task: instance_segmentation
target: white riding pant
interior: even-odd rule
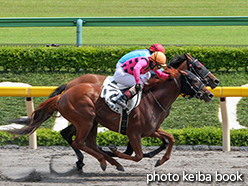
[[[118,67],[120,68],[117,68],[114,74],[114,78],[117,83],[130,87],[132,87],[137,84],[136,83],[134,76],[130,74],[125,72],[122,67]],[[146,72],[148,73],[142,74],[140,75],[140,79],[141,85],[142,85],[147,82],[150,78],[151,77],[151,73],[150,72]]]
[[[121,68],[122,63],[118,62],[117,61],[116,67],[116,71],[120,66]]]

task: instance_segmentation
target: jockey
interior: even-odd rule
[[[131,88],[125,92],[116,99],[116,102],[125,109],[127,109],[126,102],[134,96],[142,89],[142,85],[147,82],[150,78],[152,73],[148,72],[151,70],[160,78],[164,79],[170,75],[161,72],[159,69],[166,66],[166,56],[161,52],[157,52],[157,51],[152,53],[150,57],[135,57],[128,60],[123,63],[120,67],[116,69],[116,71],[114,75],[114,78],[116,82],[127,86]]]
[[[161,51],[159,52],[165,53],[165,51],[164,47],[160,44],[154,44],[150,46],[149,49],[135,50],[130,52],[126,54],[122,57],[120,59],[117,63],[116,65],[116,69],[121,66],[124,62],[132,58],[137,57],[150,57],[152,53],[156,51]]]

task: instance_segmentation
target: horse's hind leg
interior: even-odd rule
[[[98,152],[91,148],[86,146],[85,142],[93,126],[93,124],[95,116],[94,108],[89,104],[91,106],[87,106],[81,107],[80,111],[71,106],[72,105],[66,104],[67,107],[63,107],[61,106],[59,111],[69,121],[76,127],[76,136],[71,145],[75,148],[82,150],[96,158],[100,163],[102,170],[105,170],[107,165],[104,156]],[[60,111],[62,110],[63,112]]]
[[[86,140],[86,145],[91,148],[92,148],[103,155],[106,160],[112,165],[115,165],[117,169],[117,170],[124,171],[124,169],[121,164],[120,164],[114,159],[108,155],[98,147],[96,142],[97,130],[97,123],[95,120],[92,128]],[[117,157],[116,154],[115,156]],[[110,152],[109,150],[108,152]]]
[[[109,146],[110,150],[113,152],[120,158],[131,160],[136,162],[140,161],[143,157],[143,155],[141,143],[141,139],[140,135],[137,135],[133,134],[128,136],[132,147],[135,153],[135,156],[134,157],[127,154],[122,153],[118,151],[116,146],[112,145]]]
[[[77,133],[75,138],[73,142],[72,141],[72,146],[74,147],[82,150],[96,158],[100,163],[102,170],[106,171],[105,170],[107,166],[104,156],[95,150],[89,147],[87,147],[85,143],[84,143],[88,134],[90,131],[91,130],[87,130],[86,127],[82,127],[82,128],[77,127]]]
[[[61,131],[60,133],[63,137],[65,139],[75,152],[77,156],[78,160],[76,163],[77,168],[78,170],[82,170],[82,169],[85,164],[83,162],[84,156],[80,150],[72,146],[72,142],[73,142],[72,138],[75,134],[76,136],[76,128],[75,126],[71,124],[72,125],[70,125]]]

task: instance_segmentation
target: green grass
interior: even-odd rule
[[[83,44],[144,44],[161,43],[164,45],[182,45],[180,44],[188,45],[192,45],[196,44],[203,45],[248,45],[247,27],[243,26],[236,27],[232,26],[207,27],[185,26],[179,26],[177,27],[100,27],[88,27],[83,29]],[[26,44],[30,43],[35,44],[50,44],[54,43],[59,44],[76,44],[76,28],[72,27],[65,28],[57,27],[40,27],[38,28],[1,28],[0,37],[0,44]]]
[[[237,106],[237,113],[238,113],[237,117],[237,121],[243,125],[243,126],[247,126],[248,128],[248,116],[247,112],[248,104],[248,97],[245,97],[241,99]]]
[[[137,1],[133,0],[125,1],[121,0],[109,1],[104,0],[82,1],[75,0],[67,1],[63,0],[59,1],[46,0],[36,1],[25,0],[25,1],[16,0],[12,1],[0,0],[1,8],[0,17],[118,17],[127,16],[131,17],[136,16],[247,16],[248,4],[246,0],[219,0],[215,1],[197,0],[188,1],[180,0],[171,0],[165,1],[153,0]],[[247,34],[247,27],[237,26],[224,26],[182,27],[177,27],[83,27],[83,44],[144,44],[161,43],[165,45],[182,44],[219,45],[247,45],[248,41]],[[57,27],[48,27],[31,28],[28,27],[24,28],[1,28],[0,37],[0,43],[7,44],[25,44],[29,43],[36,44],[46,44],[50,43],[67,44],[76,44],[76,27],[69,27],[65,28]]]
[[[116,0],[112,1],[106,0],[69,0],[71,1],[63,0],[45,0],[35,1],[27,0],[23,1],[19,0],[14,0],[10,1],[4,0],[0,0],[1,8],[0,17],[86,17],[119,16],[211,16],[227,16],[231,15],[240,16],[246,16],[248,6],[246,0],[238,0],[234,1],[230,0],[212,0],[208,1],[204,0],[193,0],[189,1],[181,0],[141,0],[143,1],[129,0],[125,1],[121,0]]]

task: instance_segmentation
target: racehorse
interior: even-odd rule
[[[176,55],[173,59],[173,60],[167,65],[178,69],[185,70],[189,70],[192,72],[201,79],[204,84],[209,86],[213,89],[217,86],[219,85],[219,80],[207,69],[197,60],[194,58],[188,53],[187,53],[183,55]],[[94,74],[86,74],[72,80],[66,84],[62,85],[55,90],[49,97],[53,97],[53,96],[61,94],[64,91],[66,91],[72,87],[81,83],[85,83],[102,84],[106,78],[106,76]],[[78,157],[78,161],[76,163],[78,169],[81,170],[84,164],[83,163],[83,154],[79,150],[74,148],[71,144],[72,144],[72,138],[76,133],[76,129],[73,125],[69,125],[69,126],[62,130],[61,134],[63,137],[73,149]],[[158,153],[160,152],[167,147],[167,142],[162,139],[163,144],[157,149],[149,153],[145,154],[144,153],[144,157],[148,157],[150,158],[154,156]],[[132,147],[131,146],[129,142],[127,148],[124,153],[131,155],[133,151]],[[104,152],[111,156],[116,156],[116,155],[110,152]],[[157,137],[154,135],[150,137]]]
[[[115,119],[120,115],[109,109],[109,108],[103,99],[99,96],[103,87],[99,84],[82,83],[71,88],[64,93],[50,98],[39,105],[37,109],[33,113],[31,122],[27,127],[20,129],[9,131],[13,134],[24,135],[32,133],[46,120],[56,111],[59,111],[63,117],[64,117],[76,127],[77,131],[76,136],[72,143],[73,147],[81,150],[95,157],[100,163],[102,170],[105,170],[107,165],[106,160],[111,164],[116,166],[118,170],[124,170],[122,166],[114,159],[97,148],[96,143],[96,134],[91,134],[93,127],[99,123],[103,126],[115,132],[119,132],[119,119]],[[129,123],[126,129],[126,134],[136,155],[134,157],[120,152],[113,146],[109,147],[118,157],[138,162],[143,158],[141,138],[152,135],[158,131],[160,137],[168,140],[168,147],[166,152],[162,159],[157,161],[156,166],[160,166],[170,158],[172,148],[174,143],[174,139],[172,135],[163,131],[160,127],[163,120],[169,115],[171,105],[181,93],[186,95],[193,96],[207,102],[211,101],[213,95],[195,75],[189,71],[182,71],[172,68],[165,67],[165,73],[171,75],[166,80],[156,79],[152,79],[148,84],[144,86],[141,103],[129,114]]]

